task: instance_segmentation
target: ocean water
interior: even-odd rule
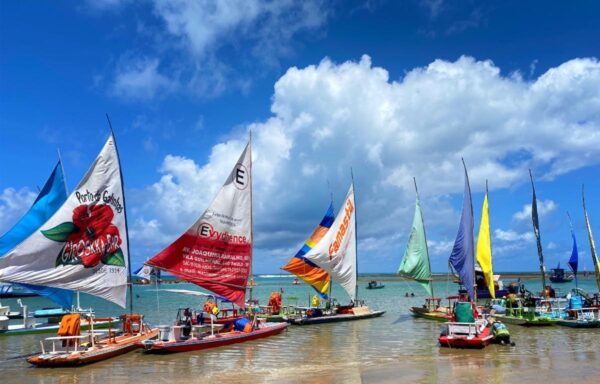
[[[483,350],[459,350],[440,348],[437,343],[440,326],[437,322],[413,318],[407,309],[423,304],[426,293],[418,284],[399,280],[389,275],[369,276],[359,278],[359,298],[364,299],[371,308],[388,311],[382,318],[352,322],[299,327],[291,327],[279,336],[210,350],[166,355],[149,355],[135,351],[117,358],[83,367],[66,369],[43,369],[30,366],[23,357],[40,350],[39,341],[47,335],[9,336],[0,337],[0,383],[109,383],[132,382],[221,381],[233,383],[309,383],[452,382],[473,383],[570,382],[585,383],[600,382],[600,329],[574,329],[563,327],[528,328],[509,325],[515,347],[493,345]],[[178,307],[200,307],[203,303],[202,298],[161,291],[152,286],[135,285],[134,290],[134,310],[145,314],[147,321],[154,325],[172,323]],[[284,290],[284,303],[296,302],[305,306],[313,294],[312,289],[302,284],[293,286],[291,277],[258,276],[253,294],[264,304],[272,291]],[[124,310],[105,301],[82,294],[82,306],[93,306],[99,316],[123,314]],[[455,293],[458,286],[450,281],[434,282],[436,297]],[[384,280],[386,287],[378,290],[365,290],[366,282],[373,278]],[[52,305],[43,298],[22,299],[33,309]],[[579,280],[579,286],[589,292],[595,291],[595,281],[589,277]],[[163,284],[160,289],[200,289],[192,284]],[[339,286],[335,286],[333,295],[343,303],[349,299]],[[525,283],[530,290],[538,290],[542,283],[528,279]],[[575,283],[553,285],[566,293]],[[16,308],[15,300],[2,300],[3,304]],[[415,292],[415,297],[404,297],[407,292]]]

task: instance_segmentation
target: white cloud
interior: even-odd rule
[[[325,24],[330,14],[330,5],[322,0],[293,1],[237,0],[222,1],[200,0],[153,0],[141,6],[151,8],[151,14],[159,21],[148,20],[143,23],[138,20],[137,31],[150,44],[146,47],[154,56],[163,58],[163,66],[160,73],[158,59],[137,58],[128,68],[117,68],[112,94],[120,97],[149,100],[158,95],[160,91],[176,89],[207,98],[217,96],[229,89],[235,89],[246,93],[251,86],[256,72],[264,72],[264,68],[278,68],[280,58],[290,56],[293,52],[293,40],[300,34],[318,32]],[[89,7],[94,11],[115,10],[127,4],[127,0],[105,0]],[[236,56],[236,67],[229,65],[231,52]],[[124,57],[132,56],[129,51]]]
[[[19,190],[12,188],[5,188],[0,195],[0,236],[10,229],[30,207],[33,203],[37,195],[37,194],[26,188],[23,188]]]
[[[554,211],[558,206],[554,201],[547,199],[549,200],[538,200],[537,203],[538,212],[538,216],[544,216]],[[521,211],[515,213],[513,216],[514,220],[520,221],[531,220],[532,210],[532,204],[526,204]]]
[[[494,232],[495,239],[508,242],[522,241],[526,241],[528,242],[533,240],[534,236],[532,232],[518,233],[513,230],[508,230],[496,229]]]
[[[535,81],[527,82],[516,76],[505,77],[492,62],[463,57],[454,62],[436,60],[427,66],[413,69],[400,79],[390,81],[387,70],[372,66],[369,56],[364,56],[357,62],[335,63],[327,59],[305,68],[291,68],[276,82],[270,119],[250,125],[254,139],[255,233],[273,233],[285,228],[285,235],[274,240],[268,236],[257,238],[258,250],[285,249],[304,240],[319,220],[329,202],[328,179],[337,205],[346,193],[350,180],[350,166],[354,167],[359,235],[371,244],[360,258],[383,258],[372,245],[378,241],[388,249],[393,242],[398,261],[405,244],[405,234],[409,231],[414,199],[412,176],[417,175],[432,252],[448,252],[452,243],[443,239],[454,239],[458,214],[452,207],[448,194],[463,192],[461,156],[465,158],[473,191],[482,191],[488,178],[491,191],[528,182],[528,167],[536,170],[540,177],[553,177],[576,167],[599,164],[600,158],[600,96],[600,63],[594,59],[574,59],[548,71]],[[194,160],[169,155],[162,164],[162,178],[144,192],[149,199],[145,220],[157,219],[164,231],[174,236],[190,225],[206,207],[242,150],[243,138],[215,144],[206,165],[199,166]],[[529,241],[530,235],[504,231],[495,234],[507,240]],[[540,201],[540,215],[557,208],[553,200]]]
[[[111,91],[113,95],[123,99],[132,100],[148,100],[153,99],[158,93],[163,94],[172,90],[175,88],[175,83],[165,76],[159,73],[158,69],[160,62],[157,58],[152,59],[136,59],[132,61],[128,61],[120,66],[117,70]]]

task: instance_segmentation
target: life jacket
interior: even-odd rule
[[[203,307],[203,311],[209,314],[215,315],[215,316],[219,314],[221,312],[220,311],[217,305],[209,300],[207,300],[204,305]]]
[[[269,298],[268,304],[267,305],[271,307],[271,310],[272,314],[279,314],[281,307],[282,300],[281,295],[280,293],[276,292],[272,292]]]
[[[80,314],[69,314],[64,316],[61,320],[58,332],[59,336],[80,336]],[[72,347],[77,343],[77,339],[62,340],[63,347]]]
[[[499,335],[509,335],[509,332],[506,326],[502,323],[495,322],[492,326],[493,331],[494,335],[498,336]]]

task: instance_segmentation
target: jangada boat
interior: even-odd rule
[[[412,227],[409,239],[398,272],[400,276],[413,280],[421,284],[430,297],[426,298],[423,306],[410,308],[411,313],[415,316],[438,321],[450,321],[452,313],[452,307],[449,299],[449,306],[446,307],[441,305],[441,298],[434,298],[431,269],[424,222],[420,204],[419,196],[415,177],[413,179],[415,187],[416,197],[415,209]]]
[[[89,316],[89,331],[87,336],[81,336],[81,320],[79,314],[63,316],[58,336],[47,340],[54,344],[51,351],[29,359],[31,363],[41,366],[76,365],[106,359],[132,349],[138,341],[156,336],[157,330],[150,330],[143,322],[143,316],[132,314],[133,301],[130,264],[124,192],[119,159],[112,131],[92,166],[77,187],[55,213],[29,236],[0,258],[0,279],[14,283],[66,289],[89,293],[125,307],[128,285],[130,301],[130,314],[123,317],[123,328],[121,333],[112,332],[112,327],[106,335],[94,329],[93,315]],[[57,343],[66,348],[76,348],[57,350]],[[53,359],[52,355],[61,355],[66,358]]]
[[[150,266],[166,271],[182,279],[209,290],[215,295],[225,298],[243,310],[246,306],[246,292],[252,264],[252,170],[251,141],[247,145],[225,183],[209,207],[195,223],[177,240],[145,263]],[[159,326],[160,332],[159,339],[137,344],[144,347],[147,352],[180,352],[206,349],[275,335],[286,329],[287,323],[271,324],[257,320],[255,314],[222,323],[216,322],[220,309],[213,305],[205,307],[196,317],[189,309],[182,314],[174,326]]]
[[[373,280],[367,283],[366,289],[381,289],[385,287],[385,286],[383,283]]]
[[[88,319],[90,326],[87,333],[81,334],[78,327],[79,314],[65,316],[64,322],[71,324],[64,325],[65,330],[63,332],[63,322],[59,331],[59,336],[46,338],[46,342],[52,345],[51,349],[46,350],[46,344],[41,342],[42,351],[40,355],[29,357],[28,362],[40,367],[61,367],[76,366],[93,363],[123,354],[137,348],[137,343],[154,338],[158,335],[158,329],[153,329],[143,322],[143,316],[134,314],[121,316],[122,327],[120,331],[115,331],[110,326],[106,332],[98,332],[94,327],[95,321],[112,321],[112,318],[102,319],[89,316]],[[76,316],[71,323],[70,316]]]
[[[452,348],[473,348],[477,349],[487,347],[493,340],[493,336],[491,332],[491,327],[485,318],[476,318],[473,314],[474,308],[471,302],[457,302],[454,311],[454,321],[450,322],[444,324],[440,337],[438,339],[440,346]]]
[[[339,283],[348,294],[351,300],[351,304],[347,306],[333,306],[331,300],[325,309],[319,308],[297,308],[296,314],[289,316],[288,320],[291,324],[300,325],[316,324],[366,319],[382,316],[386,311],[372,311],[357,296],[357,254],[356,231],[356,209],[354,197],[354,186],[352,182],[343,206],[343,210],[334,219],[332,203],[324,218],[302,248],[283,269],[294,274],[316,289],[322,297],[330,299],[331,295],[325,295],[332,279]]]
[[[438,339],[440,346],[454,348],[483,348],[492,342],[491,328],[486,319],[480,317],[475,304],[477,300],[475,286],[475,260],[473,228],[473,214],[471,194],[467,171],[463,161],[465,176],[465,188],[463,198],[463,209],[459,228],[452,252],[448,261],[457,273],[467,292],[470,302],[456,302],[454,308],[452,322],[445,323],[441,334]],[[486,188],[482,213],[482,217],[477,248],[477,259],[482,269],[491,294],[494,295],[491,248],[489,227],[488,196]]]

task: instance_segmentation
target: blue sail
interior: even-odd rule
[[[453,249],[449,259],[450,263],[459,276],[462,283],[466,289],[469,296],[470,300],[475,300],[474,283],[474,245],[473,230],[474,224],[472,204],[470,187],[467,172],[465,166],[465,187],[463,201],[463,209],[460,223],[457,235]]]
[[[576,239],[574,234],[572,230],[571,232],[573,241],[573,244],[572,253],[568,263],[575,276],[577,275],[578,269],[578,253]]]
[[[24,216],[7,232],[0,239],[0,257],[4,255],[30,236],[31,234],[43,225],[62,205],[66,201],[67,196],[62,169],[62,165],[59,161],[33,204]],[[65,308],[71,308],[73,297],[72,291],[63,289],[54,288],[24,284],[20,285],[35,293],[45,296]]]

